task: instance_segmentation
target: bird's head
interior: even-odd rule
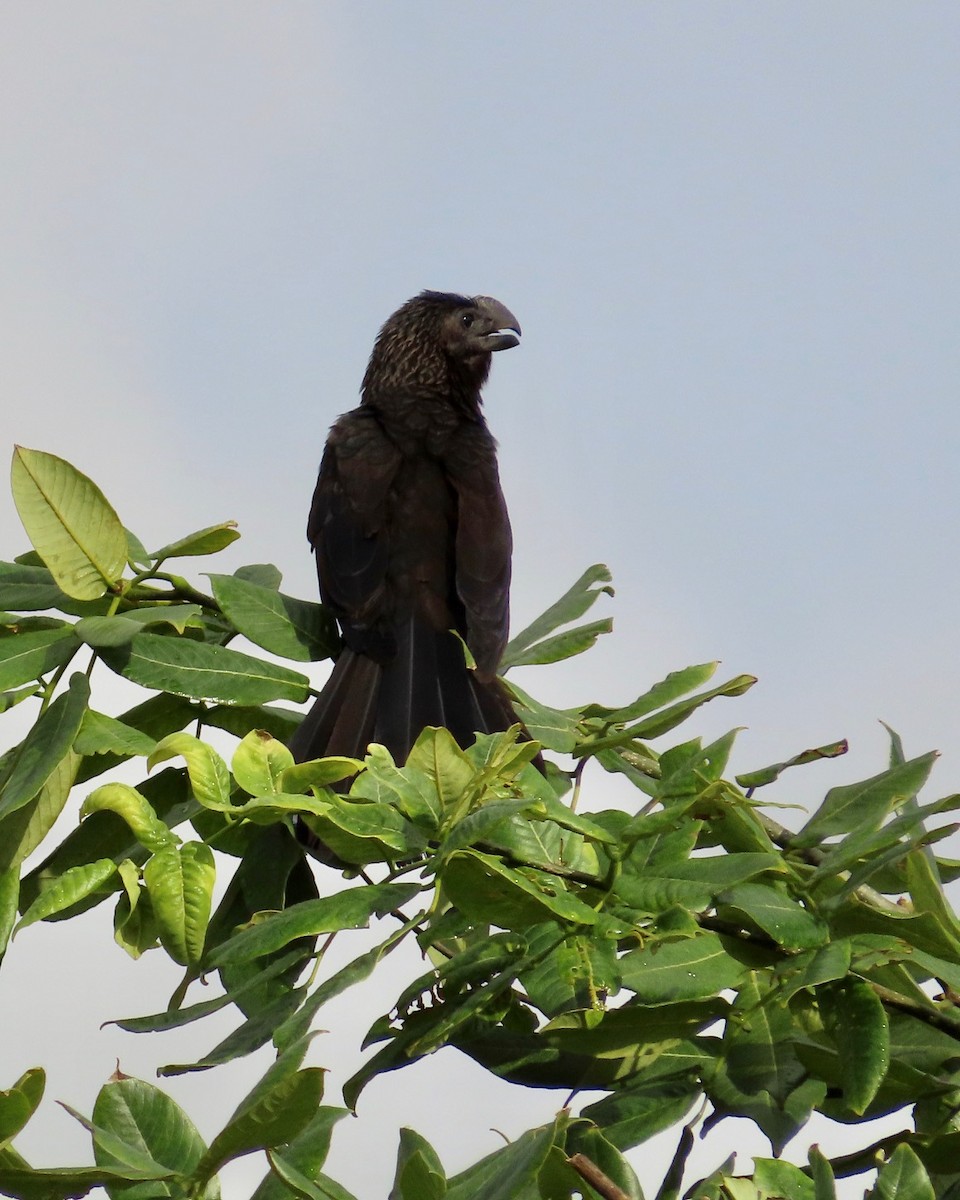
[[[520,341],[520,323],[504,305],[492,297],[480,296],[469,298],[439,293],[438,302],[441,306],[440,336],[446,352],[451,358],[468,359],[517,346]],[[425,292],[418,300],[438,294]]]
[[[364,398],[388,392],[447,394],[457,400],[471,393],[479,403],[479,390],[490,371],[491,353],[516,346],[520,343],[520,324],[502,303],[489,296],[466,297],[458,294],[425,291],[404,304],[387,320],[379,333],[363,384]]]

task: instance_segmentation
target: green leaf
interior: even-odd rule
[[[387,749],[375,743],[369,747],[364,764],[366,768],[352,784],[349,795],[351,800],[360,799],[391,806],[422,828],[434,833],[438,830],[443,814],[435,782],[424,770],[408,765],[399,769]]]
[[[617,958],[617,940],[623,930],[618,922],[608,921],[601,913],[596,926],[580,933],[570,933],[557,922],[547,922],[524,931],[530,963],[520,969],[519,980],[531,1003],[549,1017],[568,1011],[587,1010],[602,1011],[607,994],[616,994],[620,988],[620,964]]]
[[[314,1117],[294,1139],[283,1147],[283,1163],[287,1169],[296,1171],[300,1176],[322,1187],[329,1187],[320,1171],[328,1153],[333,1126],[349,1113],[347,1109],[321,1105]],[[267,1175],[255,1192],[251,1200],[289,1200],[289,1192],[282,1181],[283,1177],[274,1172]],[[274,1152],[268,1151],[268,1156],[274,1166]]]
[[[146,1194],[152,1196],[156,1195],[156,1187],[153,1181],[171,1178],[174,1172],[155,1160],[136,1145],[129,1145],[110,1131],[102,1129],[70,1106],[61,1101],[61,1106],[92,1134],[95,1150],[100,1149],[122,1169],[133,1169],[151,1181]]]
[[[18,611],[40,611],[61,606],[61,601],[68,599],[57,585],[48,567],[2,562],[0,566],[0,608]]]
[[[809,1120],[815,1107],[819,1108],[823,1103],[828,1088],[823,1081],[813,1076],[805,1078],[795,1086],[790,1086],[782,1097],[761,1086],[749,1092],[736,1085],[731,1078],[724,1060],[718,1060],[705,1079],[705,1088],[715,1111],[713,1123],[723,1117],[736,1116],[753,1120],[770,1142],[775,1154],[780,1154],[785,1146]],[[789,1062],[788,1047],[784,1047],[784,1060]],[[771,1076],[771,1082],[776,1082],[777,1076]]]
[[[130,1168],[109,1169],[96,1167],[52,1168],[34,1168],[0,1164],[0,1194],[20,1200],[65,1200],[85,1196],[95,1188],[127,1184],[138,1181],[156,1179],[155,1174]],[[157,1194],[155,1187],[149,1194],[155,1198]]]
[[[718,896],[718,903],[739,910],[786,949],[795,950],[813,948],[825,942],[828,936],[827,927],[818,917],[795,900],[781,887],[760,884],[746,883],[730,889]]]
[[[116,874],[117,866],[112,859],[101,859],[96,862],[68,869],[57,880],[44,890],[27,910],[17,927],[18,931],[25,927],[71,907],[87,897],[101,890],[104,884]]]
[[[309,1200],[356,1200],[341,1184],[318,1172],[312,1179],[307,1177],[290,1162],[287,1158],[276,1151],[268,1150],[267,1157],[276,1179],[282,1183],[282,1191],[275,1194],[286,1200],[291,1194]]]
[[[171,604],[165,603],[156,605],[147,605],[141,604],[136,607],[125,610],[122,615],[125,619],[136,622],[142,627],[157,624],[169,625],[179,633],[183,633],[188,628],[203,628],[203,609],[199,604],[193,603]]]
[[[826,847],[818,866],[806,881],[808,889],[827,892],[824,903],[827,907],[834,907],[852,891],[891,862],[897,863],[915,847],[926,841],[938,839],[944,831],[924,832],[924,821],[944,811],[952,811],[960,807],[960,795],[952,795],[922,807],[914,801],[907,802],[899,814],[875,830],[854,831],[834,845]],[[841,872],[848,872],[855,867],[840,889],[836,889],[836,881]],[[903,879],[897,878],[896,888],[900,889]]]
[[[924,784],[938,755],[931,752],[894,767],[864,781],[831,789],[820,807],[792,840],[793,844],[800,846],[812,846],[831,836],[870,829],[876,829],[893,809],[915,795]]]
[[[556,630],[582,616],[602,594],[613,595],[613,589],[609,585],[612,577],[607,567],[601,563],[587,569],[564,595],[510,641],[502,656],[500,668],[503,673],[517,662],[520,656]],[[605,585],[597,588],[598,583]]]
[[[817,1145],[813,1145],[809,1148],[808,1155],[815,1191],[814,1200],[837,1200],[834,1173],[829,1159],[822,1153]]]
[[[19,870],[15,866],[0,872],[0,962],[5,952],[16,921],[20,889]],[[0,1143],[3,1139],[2,1126],[0,1126]]]
[[[172,692],[176,695],[246,705],[254,705],[281,698],[301,702],[307,699],[310,684],[305,676],[285,668],[223,647],[181,638],[140,632],[127,646],[104,651],[103,657],[110,667],[123,677],[150,689]]]
[[[15,690],[8,690],[0,692],[0,713],[5,712],[20,703],[37,695],[42,689],[42,685],[38,682]]]
[[[159,931],[149,896],[140,881],[140,870],[129,858],[119,864],[118,870],[124,889],[118,900],[114,915],[114,939],[129,956],[136,960],[148,950],[159,946]]]
[[[506,663],[501,662],[500,670],[505,671],[513,667],[532,665],[543,665],[564,660],[582,653],[591,648],[596,642],[599,636],[612,632],[613,626],[612,617],[583,624],[542,640],[526,650],[514,653]]]
[[[711,700],[721,697],[737,697],[742,695],[756,683],[755,676],[739,675],[714,688],[684,700],[651,715],[626,728],[582,743],[574,751],[576,757],[584,757],[605,749],[616,747],[637,739],[647,740],[662,736],[687,719],[695,710]]]
[[[69,750],[48,777],[35,797],[15,812],[0,820],[0,871],[18,867],[41,843],[65,807],[82,761],[79,755]]]
[[[506,929],[522,930],[530,925],[557,919],[583,925],[593,925],[597,919],[596,911],[566,889],[556,877],[540,876],[537,881],[505,865],[499,858],[473,850],[465,850],[452,853],[441,876],[444,891],[458,908],[475,921],[494,924]]]
[[[304,987],[282,993],[256,1012],[223,1039],[211,1050],[193,1062],[169,1064],[157,1069],[160,1076],[172,1076],[206,1070],[252,1053],[270,1041],[276,1028],[287,1020],[299,1008],[305,994]]]
[[[852,943],[850,938],[838,938],[816,949],[790,957],[777,967],[774,976],[782,1000],[786,1001],[797,992],[805,988],[811,989],[820,984],[843,978],[851,967]]]
[[[185,732],[175,732],[164,737],[156,746],[147,761],[148,770],[152,770],[158,763],[179,756],[186,762],[192,790],[197,801],[206,808],[225,810],[231,809],[231,783],[230,774],[224,761],[210,745]]]
[[[895,1148],[887,1162],[883,1164],[878,1175],[876,1186],[869,1194],[868,1200],[936,1200],[934,1189],[928,1174],[914,1150],[908,1144],[902,1143]]]
[[[541,704],[511,681],[507,686],[515,701],[514,707],[529,735],[546,748],[562,753],[571,752],[578,741],[578,718],[575,713],[554,709]]]
[[[322,1006],[352,986],[368,978],[382,959],[395,948],[422,919],[422,913],[394,931],[383,941],[336,972],[318,987],[297,1012],[276,1028],[274,1035],[274,1043],[281,1051],[308,1035],[313,1019]]]
[[[293,756],[287,747],[264,730],[255,729],[246,734],[236,749],[231,764],[232,770],[238,786],[252,796],[269,796],[284,791],[281,781],[285,772],[294,766]]]
[[[463,803],[466,793],[474,781],[477,771],[470,759],[457,743],[449,731],[443,728],[426,727],[418,737],[407,758],[407,767],[423,771],[435,786],[443,812],[449,812],[459,807],[466,807]]]
[[[247,564],[237,568],[234,573],[235,577],[263,587],[268,587],[275,591],[279,589],[283,577],[281,572],[273,563],[260,563],[256,564]]]
[[[279,778],[279,791],[287,793],[306,793],[311,787],[324,788],[355,775],[364,770],[365,765],[363,761],[353,758],[338,756],[330,756],[322,759],[308,761],[283,768]]]
[[[57,628],[18,633],[0,639],[0,690],[12,689],[42,676],[65,665],[80,648],[81,643],[74,634],[73,627],[68,625]]]
[[[98,649],[125,646],[148,625],[168,624],[182,634],[187,627],[202,627],[200,605],[191,604],[132,608],[122,613],[101,616],[97,615],[81,618],[73,627],[76,636],[86,643]]]
[[[12,770],[0,790],[0,820],[16,811],[34,798],[70,750],[79,730],[89,696],[89,683],[85,676],[75,673],[71,678],[68,690],[55,700],[32,728],[21,745]]]
[[[450,825],[437,853],[435,863],[439,869],[452,853],[488,839],[497,826],[515,819],[542,819],[545,813],[537,801],[529,799],[492,801],[475,809],[462,819]]]
[[[290,954],[277,959],[264,968],[258,975],[252,976],[242,985],[211,1000],[203,1001],[181,1008],[142,1016],[115,1019],[104,1024],[115,1025],[124,1031],[137,1033],[165,1031],[187,1025],[219,1011],[242,998],[246,994],[280,975],[284,975],[291,966],[302,962],[302,956],[295,950]]]
[[[103,785],[88,795],[81,808],[81,819],[102,811],[114,812],[125,821],[140,844],[150,851],[156,851],[175,845],[176,838],[166,824],[160,820],[148,800],[141,792],[127,784],[116,782]]]
[[[381,916],[399,907],[419,893],[419,886],[412,884],[385,884],[355,887],[321,899],[303,901],[267,918],[250,928],[242,931],[218,947],[211,959],[211,965],[218,966],[248,961],[276,951],[300,937],[364,927],[373,915]]]
[[[612,1094],[582,1110],[582,1116],[596,1122],[610,1142],[622,1150],[641,1144],[657,1133],[678,1123],[701,1096],[701,1088],[692,1071],[659,1076],[649,1067],[639,1078],[629,1081]]]
[[[203,556],[218,552],[234,542],[241,536],[234,521],[228,521],[199,530],[164,546],[149,555],[149,559],[159,561],[174,557]]]
[[[74,632],[79,639],[94,648],[101,649],[126,645],[142,630],[143,626],[123,615],[85,617],[75,623]]]
[[[775,992],[768,991],[764,977],[753,971],[742,983],[724,1033],[727,1072],[731,1081],[741,1092],[751,1095],[766,1092],[777,1108],[783,1108],[791,1094],[804,1079],[806,1072],[796,1056],[792,1043],[799,1035],[790,1011]],[[769,1137],[772,1130],[765,1129]]]
[[[88,817],[33,869],[28,872],[20,883],[22,905],[32,904],[40,890],[70,867],[93,862],[98,858],[111,858],[118,864],[129,858],[138,863],[145,862],[148,853],[123,821],[111,811],[107,810]],[[155,814],[176,822],[183,820],[200,807],[187,795],[186,772],[165,771],[139,785],[144,795],[154,807]]]
[[[279,811],[292,807],[305,815],[304,823],[343,861],[360,865],[383,861],[389,862],[416,855],[424,848],[426,840],[423,834],[390,805],[373,803],[357,803],[330,791],[314,799],[294,796],[268,801],[255,801],[243,806],[242,812],[253,817],[257,807],[264,806]]]
[[[207,1148],[194,1125],[173,1099],[152,1084],[129,1076],[109,1082],[101,1088],[93,1108],[94,1150],[97,1165],[110,1168],[133,1164],[126,1160],[132,1156],[144,1156],[181,1175],[192,1174]],[[110,1194],[133,1200],[158,1195],[158,1191],[143,1187]],[[208,1200],[219,1194],[218,1188],[205,1193]],[[103,1134],[110,1135],[114,1140],[108,1144]]]
[[[666,807],[674,804],[679,800],[694,796],[703,792],[707,784],[719,780],[725,769],[738,730],[734,729],[706,747],[701,747],[700,738],[665,752],[660,759],[660,779],[654,792],[655,797]]]
[[[779,1159],[755,1157],[753,1180],[761,1195],[770,1197],[781,1196],[788,1197],[792,1200],[817,1200],[813,1182],[799,1167]]]
[[[179,847],[171,844],[159,848],[146,863],[143,872],[144,882],[151,900],[161,942],[169,955],[183,966],[197,965],[202,956],[207,925],[210,916],[215,875],[215,866],[212,851],[204,843],[192,842]]]
[[[734,853],[720,856],[700,857],[677,861],[667,861],[648,868],[625,871],[616,881],[615,890],[627,903],[645,913],[656,914],[676,904],[699,910],[711,904],[714,898],[731,887],[768,872],[784,872],[783,860],[779,855],[758,853]]]
[[[44,1093],[46,1079],[44,1071],[39,1068],[32,1068],[24,1073],[11,1088],[0,1091],[0,1147],[5,1144],[19,1133],[36,1111]]]
[[[282,742],[288,742],[301,722],[302,714],[294,710],[272,705],[241,706],[223,704],[205,707],[202,716],[205,725],[224,730],[241,738],[253,728],[263,729]]]
[[[928,913],[936,917],[944,929],[948,931],[955,939],[960,939],[960,923],[947,898],[939,879],[935,868],[928,855],[919,850],[913,850],[906,859],[906,882],[913,903],[914,911],[921,914]]]
[[[578,813],[560,799],[546,793],[537,798],[536,804],[543,809],[545,817],[561,828],[582,834],[585,838],[611,846],[617,845],[618,839],[595,820]]]
[[[150,564],[150,559],[140,539],[129,529],[125,529],[125,533],[127,541],[127,556],[128,562],[136,566],[146,566]]]
[[[88,709],[84,714],[81,726],[73,746],[78,754],[86,756],[109,753],[123,756],[148,755],[154,750],[156,743],[153,738],[122,721],[101,713]]]
[[[628,951],[619,961],[624,986],[634,991],[639,1002],[654,1005],[718,995],[727,988],[735,988],[746,971],[744,967],[729,955],[719,937],[711,933],[704,933],[693,938],[649,944],[640,949]]]
[[[388,1200],[443,1200],[446,1193],[446,1176],[436,1152],[427,1140],[410,1128],[401,1128],[395,1176]]]
[[[454,1040],[454,1034],[502,1003],[501,997],[508,993],[517,973],[517,962],[523,960],[523,945],[509,935],[496,935],[488,941],[460,954],[457,959],[440,968],[436,975],[430,971],[413,984],[397,1003],[408,1019],[399,1040],[404,1058],[409,1060],[431,1053]],[[435,984],[448,995],[443,1004],[436,1006],[418,1022],[412,1019],[408,1008]],[[376,1057],[367,1065],[378,1066]]]
[[[150,753],[155,746],[155,742],[169,733],[181,729],[190,722],[207,716],[205,710],[198,705],[178,696],[160,693],[120,714],[117,720],[127,727],[151,739],[150,751],[142,750],[118,749],[110,752],[94,751],[95,756],[85,760],[79,773],[79,781],[84,782],[101,774],[129,758],[132,754]],[[101,731],[105,731],[107,727],[96,721],[96,727]],[[110,726],[113,734],[120,736],[122,731]]]
[[[643,1200],[643,1193],[638,1179],[633,1169],[618,1149],[604,1135],[602,1131],[581,1121],[572,1123],[566,1141],[566,1154],[575,1161],[578,1154],[584,1156],[592,1166],[598,1168],[619,1190],[618,1200]]]
[[[821,985],[815,990],[825,1028],[839,1054],[844,1099],[855,1113],[863,1114],[873,1100],[884,1079],[890,1063],[890,1044],[888,1020],[882,1002],[868,983],[853,976]]]
[[[445,1200],[506,1200],[531,1194],[524,1190],[533,1185],[567,1119],[565,1113],[560,1113],[553,1123],[526,1132],[504,1147],[498,1149],[449,1181]]]
[[[627,706],[612,708],[594,704],[586,707],[582,712],[585,717],[601,717],[606,724],[626,724],[661,708],[709,681],[713,676],[719,663],[715,661],[689,667],[669,674]]]
[[[251,1105],[235,1114],[224,1129],[216,1136],[195,1170],[194,1177],[199,1183],[204,1183],[229,1161],[257,1150],[276,1147],[292,1141],[316,1114],[323,1092],[323,1069],[307,1068],[282,1080],[272,1089]]]
[[[127,538],[120,520],[98,487],[69,463],[51,454],[17,447],[14,453],[11,475],[11,487],[18,512],[29,537],[59,586],[67,595],[80,600],[96,599],[119,580],[126,564]]]
[[[806,750],[784,761],[750,772],[736,776],[736,782],[742,788],[749,790],[772,783],[786,770],[792,767],[803,765],[826,758],[835,758],[847,753],[849,744],[845,739],[834,743]]]
[[[300,600],[235,576],[210,574],[210,579],[216,600],[228,618],[240,632],[256,645],[283,657],[300,661],[313,661],[328,658],[337,651],[340,641],[333,615],[320,604]]]

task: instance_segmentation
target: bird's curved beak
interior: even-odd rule
[[[493,352],[514,347],[520,344],[521,329],[517,318],[501,303],[492,297],[484,296],[476,296],[474,301],[484,316],[488,325],[489,331],[480,336],[486,350]]]

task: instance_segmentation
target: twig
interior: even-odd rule
[[[885,1005],[906,1013],[959,1040],[960,1040],[960,1019],[936,1008],[929,1008],[895,991],[868,979],[868,984]]]
[[[783,849],[798,854],[805,862],[815,867],[820,866],[826,857],[826,853],[816,847],[799,847],[794,844],[795,834],[777,821],[763,813],[755,812],[758,820],[772,841]],[[895,903],[881,893],[866,885],[862,885],[855,889],[855,893],[861,900],[878,908],[882,911],[895,911],[902,917],[903,911]]]
[[[578,1153],[566,1159],[569,1166],[575,1171],[605,1200],[630,1200],[629,1196],[594,1163],[582,1153]]]

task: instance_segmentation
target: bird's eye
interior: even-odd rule
[[[461,324],[466,328],[470,328],[474,321],[473,315],[469,313],[466,313],[461,316]]]

